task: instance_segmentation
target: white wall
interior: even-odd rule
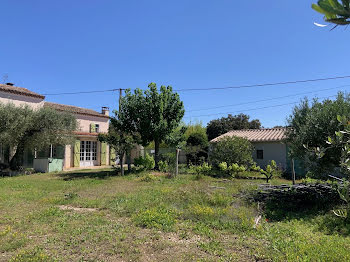
[[[265,167],[271,160],[275,160],[278,166],[285,170],[287,166],[286,159],[287,157],[286,146],[284,143],[278,142],[261,142],[259,143],[252,143],[254,147],[253,156],[254,161],[261,167]],[[263,159],[257,159],[257,150],[263,150]]]

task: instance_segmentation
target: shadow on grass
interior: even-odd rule
[[[80,170],[62,173],[59,173],[56,175],[66,181],[68,180],[83,179],[89,178],[102,179],[108,179],[109,177],[116,176],[120,176],[120,171],[116,169],[113,169],[109,170],[83,170],[85,171]]]

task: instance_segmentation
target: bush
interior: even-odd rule
[[[140,156],[140,157],[134,159],[134,165],[137,167],[141,167],[145,170],[150,170],[154,168],[155,166],[155,162],[154,158],[147,153],[146,153],[145,157]]]
[[[230,166],[235,163],[241,166],[250,166],[253,162],[252,156],[252,152],[253,148],[251,143],[247,139],[238,137],[224,137],[217,142],[212,144],[212,148],[209,152],[209,157],[211,162],[214,167],[218,167],[221,162],[226,162],[228,166]]]
[[[239,165],[235,163],[229,166],[228,166],[226,162],[221,162],[219,165],[219,169],[226,174],[232,177],[236,177],[238,176],[245,171],[246,171],[246,167],[242,165]]]
[[[168,172],[169,167],[167,162],[163,161],[159,161],[158,163],[159,169],[161,172]]]
[[[206,176],[210,175],[212,168],[208,163],[203,163],[202,165],[196,166],[190,166],[191,173],[194,173],[196,175],[196,179],[200,179],[204,176]]]

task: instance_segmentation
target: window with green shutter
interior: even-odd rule
[[[73,152],[74,158],[74,167],[79,167],[80,165],[80,140],[76,140],[74,144],[74,154]]]
[[[110,165],[114,165],[116,160],[116,153],[114,148],[110,146]]]
[[[101,165],[106,165],[107,163],[106,158],[107,144],[104,142],[102,142],[101,145]]]
[[[93,123],[91,123],[90,126],[90,133],[95,133],[96,131],[96,125]]]

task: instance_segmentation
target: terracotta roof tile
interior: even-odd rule
[[[56,110],[68,112],[76,114],[86,115],[93,116],[108,118],[110,117],[96,111],[89,109],[79,107],[68,105],[59,104],[50,102],[45,102],[43,107],[47,107],[52,108]]]
[[[242,137],[247,139],[252,142],[271,142],[282,141],[285,137],[286,128],[273,128],[269,129],[253,129],[233,130],[228,132],[210,141],[212,142],[216,142],[221,139],[225,137],[234,137],[232,136]]]
[[[1,84],[0,85],[0,91],[6,92],[9,93],[21,95],[33,97],[44,99],[46,97],[44,96],[39,94],[31,91],[25,88],[14,86],[7,85]]]

